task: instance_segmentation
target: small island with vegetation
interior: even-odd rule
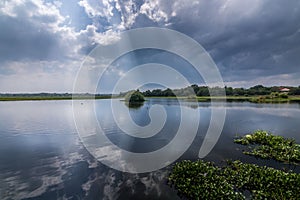
[[[129,103],[137,103],[144,102],[145,100],[145,99],[142,93],[138,90],[136,90],[128,92],[125,96],[125,101]]]
[[[130,108],[134,108],[136,109],[141,107],[144,103],[145,99],[142,93],[138,90],[135,90],[127,92],[124,98],[125,104],[127,106]]]

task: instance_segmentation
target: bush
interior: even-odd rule
[[[277,92],[273,92],[270,94],[271,98],[277,98],[279,95],[279,93]]]
[[[145,101],[144,97],[139,91],[138,89],[137,91],[133,91],[129,92],[125,95],[125,101],[131,103],[137,102],[141,102]]]
[[[288,98],[288,94],[284,93],[280,93],[279,96],[280,98],[284,98],[287,99]]]

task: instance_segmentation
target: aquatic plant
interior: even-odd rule
[[[260,166],[253,164],[246,164],[239,161],[235,161],[233,162],[228,162],[228,166],[224,168],[224,175],[230,183],[234,184],[236,188],[240,191],[250,191],[252,199],[300,199],[300,174],[295,173],[291,172],[284,172],[284,171],[265,166]]]
[[[244,154],[256,156],[265,159],[274,159],[278,161],[287,163],[296,164],[300,164],[300,145],[296,143],[294,139],[285,138],[281,136],[277,136],[270,133],[266,131],[258,130],[251,134],[246,135],[238,139],[235,139],[234,142],[240,144],[249,146],[248,150],[244,151]]]
[[[181,162],[176,163],[169,178],[169,183],[175,187],[180,195],[187,198],[192,199],[243,199],[243,195],[239,192],[235,191],[234,187],[231,183],[227,181],[225,176],[221,175],[223,174],[222,169],[209,162],[205,162],[201,160],[194,162],[185,160]]]
[[[228,161],[227,165],[221,168],[216,166],[212,163],[199,160],[194,162],[190,161],[183,161],[175,164],[169,177],[169,184],[175,187],[181,196],[190,199],[244,199],[248,198],[257,199],[300,199],[300,175],[292,172],[286,172],[269,167],[263,167],[253,164],[245,164],[240,161]]]

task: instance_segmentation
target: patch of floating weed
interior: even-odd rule
[[[300,164],[300,145],[295,142],[295,140],[274,135],[266,131],[258,130],[251,134],[246,135],[238,139],[235,139],[234,142],[240,144],[249,146],[249,150],[245,151],[244,150],[244,154],[256,156],[265,159],[273,159],[282,162],[298,165]]]

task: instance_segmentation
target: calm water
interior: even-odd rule
[[[26,101],[22,102],[0,102],[0,199],[145,199],[178,199],[176,192],[166,185],[166,180],[170,167],[149,173],[137,174],[123,173],[109,168],[95,160],[84,147],[81,143],[74,124],[71,101]],[[235,135],[242,135],[258,129],[264,129],[283,136],[295,138],[300,143],[300,104],[262,104],[240,103],[226,103],[227,116],[222,134],[217,144],[205,160],[214,161],[221,164],[226,159],[238,159],[249,162],[261,164],[266,164],[276,167],[283,167],[282,164],[253,158],[243,155],[239,146],[232,142]],[[129,109],[130,115],[137,125],[144,126],[150,123],[149,110],[155,104],[163,106],[168,116],[165,125],[161,131],[153,137],[145,139],[131,137],[123,133],[115,123],[109,110],[110,100],[96,100],[96,112],[98,120],[110,140],[121,148],[134,152],[147,152],[162,148],[172,140],[178,128],[181,114],[178,101],[170,99],[150,99],[140,107]],[[200,117],[199,128],[194,142],[180,159],[196,159],[201,145],[209,124],[211,113],[211,107],[209,103],[201,103],[185,102],[183,106],[190,111],[191,115],[200,111]],[[112,100],[120,106],[125,106],[121,100]],[[82,101],[83,108],[91,102]],[[133,127],[126,127],[130,130],[135,131]],[[123,125],[127,124],[125,118]],[[190,134],[188,129],[185,134]],[[119,113],[120,117],[125,113]],[[294,170],[299,171],[298,167]]]

